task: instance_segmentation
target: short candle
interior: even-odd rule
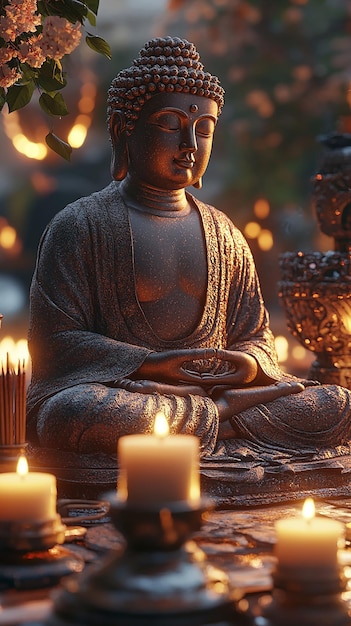
[[[276,522],[275,527],[277,538],[275,549],[279,569],[309,569],[318,570],[329,569],[334,571],[338,569],[338,549],[344,538],[344,525],[336,520],[324,517],[314,517],[314,500],[310,498],[305,501],[302,517],[282,519]]]
[[[17,466],[17,472],[5,473],[0,474],[0,521],[17,522],[41,522],[55,518],[57,514],[57,498],[56,479],[54,475],[48,473],[34,472],[28,472],[28,465],[25,457],[20,457]]]
[[[128,500],[128,504],[141,507],[159,505],[172,502],[186,501],[190,504],[198,503],[200,495],[198,458],[199,454],[199,442],[197,437],[190,435],[170,435],[167,421],[163,413],[157,413],[155,420],[154,434],[124,436],[119,439],[118,444],[119,475],[118,486],[118,497]]]

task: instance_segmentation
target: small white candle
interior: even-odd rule
[[[334,570],[338,569],[338,549],[343,541],[344,533],[344,524],[329,518],[314,516],[314,500],[310,498],[305,501],[302,516],[279,520],[275,526],[277,538],[275,552],[279,569],[329,569]]]
[[[17,472],[5,473],[0,474],[0,521],[23,522],[42,522],[56,517],[57,496],[56,479],[54,475],[48,473],[32,472],[28,472],[28,465],[25,457],[20,457],[17,466]]]
[[[118,494],[121,499],[127,499],[129,504],[140,506],[164,505],[171,502],[182,501],[188,501],[190,505],[198,502],[200,496],[199,473],[199,442],[197,437],[189,435],[169,435],[168,424],[164,414],[158,413],[155,420],[154,434],[124,436],[119,439],[118,444],[119,475],[118,488]]]

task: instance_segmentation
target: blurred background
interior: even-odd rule
[[[46,148],[44,139],[52,124],[41,111],[34,98],[25,109],[9,114],[6,107],[0,115],[0,311],[4,316],[0,339],[0,351],[8,350],[9,342],[20,342],[26,339],[30,283],[41,233],[53,215],[69,202],[98,189],[110,182],[110,147],[106,125],[106,93],[111,80],[120,69],[129,66],[143,44],[153,36],[183,36],[196,44],[206,69],[219,77],[226,92],[226,104],[217,127],[211,162],[204,179],[203,188],[195,194],[225,212],[245,234],[254,255],[282,366],[294,373],[305,373],[313,359],[289,334],[278,296],[279,254],[289,250],[332,250],[332,241],[319,231],[310,203],[310,179],[316,170],[322,149],[317,137],[334,131],[351,132],[351,1],[344,0],[147,0],[100,0],[96,32],[109,42],[113,52],[112,62],[93,52],[83,43],[67,60],[68,84],[63,93],[71,114],[54,122],[53,131],[70,142],[74,149],[71,161],[67,162]]]

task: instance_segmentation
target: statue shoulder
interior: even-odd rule
[[[104,213],[112,213],[113,208],[115,213],[116,206],[124,205],[118,190],[118,184],[113,182],[104,188],[87,196],[83,196],[73,201],[60,210],[51,220],[47,226],[51,228],[63,228],[65,224],[70,224],[72,228],[75,225],[82,227],[90,221],[103,222]]]
[[[51,242],[55,248],[63,246],[73,245],[74,241],[78,246],[80,241],[87,241],[87,238],[96,238],[98,233],[109,233],[114,228],[119,216],[123,211],[117,210],[124,206],[121,197],[118,192],[118,184],[112,183],[104,188],[87,196],[84,196],[68,204],[55,215],[48,224],[42,235],[42,241]]]

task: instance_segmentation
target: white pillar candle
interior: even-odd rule
[[[142,507],[149,506],[161,506],[171,502],[186,501],[190,504],[198,503],[200,495],[199,474],[199,442],[197,437],[189,435],[169,435],[167,422],[163,414],[158,414],[155,421],[155,430],[153,434],[123,436],[119,439],[118,444],[119,478],[118,483],[118,494],[121,499],[127,499],[129,504]]]
[[[327,517],[314,517],[314,501],[309,499],[305,502],[302,516],[278,520],[275,526],[277,538],[275,549],[279,569],[302,569],[307,570],[330,569],[335,571],[338,567],[338,549],[344,538],[344,524]]]
[[[20,457],[17,468],[17,472],[5,473],[0,474],[0,521],[17,522],[42,522],[56,517],[57,496],[56,479],[54,475],[48,473],[34,472],[28,472],[28,467],[25,457]]]

